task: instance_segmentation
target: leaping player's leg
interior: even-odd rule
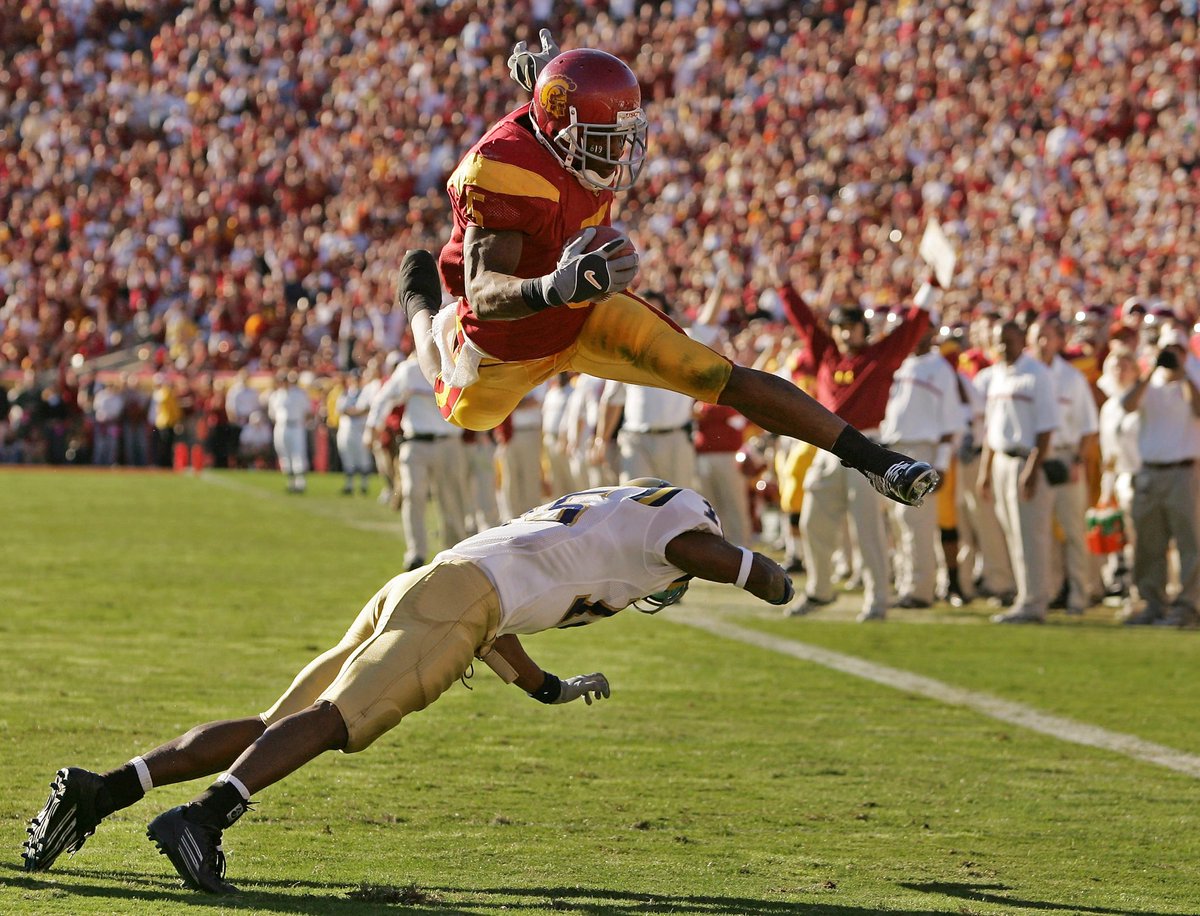
[[[807,441],[834,454],[847,466],[864,474],[876,490],[895,501],[918,506],[939,481],[939,476],[929,463],[917,461],[876,444],[795,386],[777,376],[736,365],[717,403],[735,408],[753,422],[771,432]]]
[[[441,369],[441,362],[433,332],[433,318],[441,307],[442,291],[436,261],[431,253],[422,249],[413,249],[406,252],[399,270],[396,295],[396,305],[405,311],[412,332],[418,360],[422,373],[431,384],[435,384]]]
[[[572,368],[594,375],[678,391],[704,401],[730,406],[769,432],[804,440],[833,453],[846,465],[865,474],[878,491],[899,502],[918,505],[939,479],[932,467],[876,445],[794,385],[774,375],[736,365],[688,336],[649,304],[625,292],[598,303],[580,335]]]

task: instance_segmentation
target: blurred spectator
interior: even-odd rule
[[[695,402],[695,437],[694,444],[697,480],[696,489],[710,501],[721,520],[724,535],[731,543],[745,545],[750,543],[752,535],[746,478],[741,471],[738,454],[743,445],[748,420],[730,407]]]
[[[695,451],[691,438],[694,398],[672,391],[607,380],[603,387],[593,448],[596,463],[602,462],[615,429],[619,460],[619,480],[623,482],[640,477],[655,477],[683,487],[695,488]]]
[[[500,524],[500,510],[497,497],[496,446],[494,430],[481,432],[465,430],[463,434],[463,446],[466,463],[466,479],[463,484],[464,507],[466,514],[466,528],[468,533],[477,533]],[[540,467],[540,455],[538,461]]]
[[[160,467],[169,468],[174,464],[173,451],[177,433],[183,421],[183,413],[174,384],[165,374],[159,373],[154,378],[154,386],[151,398],[151,412],[154,430],[154,448],[155,464]]]
[[[1084,515],[1091,502],[1086,474],[1089,458],[1098,447],[1098,412],[1091,386],[1082,373],[1062,357],[1066,333],[1058,318],[1053,316],[1035,321],[1029,328],[1028,341],[1032,353],[1049,369],[1058,401],[1058,426],[1054,433],[1048,458],[1059,463],[1066,472],[1059,483],[1051,482],[1052,518],[1062,536],[1061,546],[1057,537],[1052,539],[1048,573],[1052,608],[1062,608],[1071,614],[1079,615],[1102,598],[1097,565],[1087,549]]]
[[[1126,599],[1121,614],[1126,620],[1134,615],[1132,589],[1129,579],[1137,530],[1132,521],[1133,482],[1142,465],[1138,447],[1139,431],[1138,412],[1126,412],[1123,403],[1124,397],[1140,379],[1135,354],[1123,344],[1117,344],[1110,350],[1103,367],[1102,383],[1110,395],[1099,411],[1099,442],[1102,460],[1102,480],[1100,504],[1115,502],[1124,515],[1125,549],[1113,557],[1113,565],[1109,572],[1112,593]]]
[[[542,418],[543,450],[549,475],[548,483],[552,494],[572,492],[579,488],[575,484],[568,453],[566,431],[564,426],[568,402],[572,389],[569,373],[559,373],[548,380],[542,403]]]
[[[122,427],[121,420],[125,405],[123,392],[118,381],[96,382],[95,392],[90,398],[90,411],[93,431],[92,464],[100,466],[114,466],[118,464]]]
[[[1195,464],[1200,454],[1200,392],[1185,370],[1186,338],[1173,328],[1163,329],[1154,364],[1121,398],[1123,409],[1138,416],[1138,447],[1142,469],[1134,475],[1131,511],[1136,534],[1132,574],[1143,606],[1124,622],[1132,625],[1160,623],[1178,626],[1195,625],[1200,604],[1200,508]],[[1180,589],[1173,599],[1167,592],[1168,552],[1172,542],[1179,554]]]
[[[951,442],[961,425],[962,414],[955,374],[940,352],[931,346],[937,329],[930,324],[919,336],[911,353],[895,371],[879,433],[882,441],[887,447],[931,464],[944,476],[950,467]],[[937,581],[937,564],[935,544],[938,528],[938,499],[927,499],[922,506],[890,505],[886,507],[896,529],[894,563],[898,608],[929,608],[934,600]]]
[[[128,466],[143,467],[149,463],[148,449],[149,429],[149,396],[136,379],[126,375],[122,377],[122,388],[124,396],[124,408],[122,414],[122,442],[124,461]]]
[[[342,491],[345,496],[353,493],[353,476],[359,474],[359,492],[365,496],[368,491],[368,476],[371,471],[371,461],[365,441],[367,430],[366,418],[369,407],[360,403],[362,390],[359,372],[346,373],[344,389],[338,398],[336,406],[337,419],[336,442],[345,479]]]
[[[395,407],[404,408],[400,424],[400,443],[396,461],[398,483],[401,493],[400,511],[405,542],[404,564],[407,570],[415,570],[431,558],[426,520],[426,507],[431,498],[437,500],[442,539],[445,546],[453,545],[465,536],[466,510],[463,501],[463,482],[466,477],[466,460],[462,445],[463,430],[448,423],[438,409],[432,387],[421,372],[416,356],[412,354],[398,365],[373,398],[367,418],[367,426],[379,435],[387,418]]]
[[[252,411],[239,433],[238,457],[239,467],[260,469],[273,468],[276,464],[273,445],[274,431],[264,409]]]
[[[231,427],[230,437],[236,442],[240,442],[240,431],[249,421],[250,415],[263,407],[262,393],[251,383],[249,371],[242,369],[238,373],[226,392],[225,407],[226,416]]]
[[[307,487],[305,476],[309,468],[307,425],[312,412],[309,396],[299,385],[299,372],[293,371],[276,375],[275,386],[266,401],[267,414],[273,426],[273,442],[280,469],[287,479],[287,491],[291,493],[304,493]]]
[[[530,391],[517,405],[507,420],[495,431],[499,434],[495,457],[499,466],[502,509],[505,518],[514,518],[543,502],[541,453],[542,449],[542,399],[548,386],[543,383]]]
[[[1004,321],[995,329],[999,359],[990,369],[985,388],[985,436],[977,486],[983,499],[994,500],[997,516],[1005,535],[1017,588],[1012,608],[993,617],[997,623],[1030,623],[1043,621],[1050,601],[1048,571],[1051,532],[1052,494],[1042,466],[1050,452],[1051,439],[1059,424],[1056,394],[1050,371],[1024,349],[1025,333],[1015,321]]]
[[[815,398],[869,438],[878,441],[892,377],[930,325],[929,305],[939,293],[927,283],[919,290],[903,321],[881,341],[868,342],[869,325],[864,310],[854,306],[837,306],[829,316],[830,331],[825,329],[803,293],[788,283],[780,292],[786,313],[810,354],[815,370]],[[807,573],[806,595],[784,613],[794,616],[804,615],[833,601],[833,557],[845,519],[852,520],[855,541],[862,556],[863,606],[859,621],[884,620],[889,603],[889,564],[881,498],[866,477],[851,470],[830,452],[819,452],[807,473],[804,484],[806,494],[801,515]]]

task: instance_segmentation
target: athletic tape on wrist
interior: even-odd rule
[[[139,756],[132,759],[130,763],[134,768],[142,788],[143,792],[149,792],[153,787],[153,782],[147,766],[142,757]]]
[[[543,289],[542,278],[522,280],[520,287],[523,300],[532,312],[536,313],[552,307],[553,303],[548,300]]]
[[[561,695],[562,687],[562,682],[554,675],[548,672],[544,672],[544,678],[543,683],[539,689],[529,693],[529,696],[542,703],[547,704],[551,704],[558,700]]]
[[[754,556],[753,552],[743,546],[739,548],[742,554],[741,564],[735,584],[740,589],[744,589],[747,583],[753,563]]]

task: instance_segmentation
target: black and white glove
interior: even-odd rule
[[[555,270],[540,279],[542,294],[547,304],[558,307],[569,303],[578,303],[601,298],[627,288],[636,276],[639,268],[639,257],[634,250],[615,257],[617,252],[629,244],[625,238],[615,238],[593,251],[585,251],[596,231],[589,227],[564,248]]]
[[[579,675],[561,681],[561,690],[558,698],[554,700],[554,704],[566,703],[582,697],[587,705],[591,705],[594,699],[608,698],[610,694],[609,684],[605,676],[601,673],[593,673],[586,675]]]
[[[541,29],[539,33],[542,48],[540,52],[529,51],[526,41],[521,41],[516,44],[507,62],[511,78],[528,92],[532,92],[538,76],[547,63],[559,54],[560,50],[553,38],[549,29]]]
[[[610,697],[610,689],[607,680],[603,674],[597,673],[576,676],[563,680],[548,672],[544,672],[544,679],[541,687],[534,691],[529,692],[529,696],[544,704],[562,704],[575,700],[582,696],[590,706],[594,700]]]

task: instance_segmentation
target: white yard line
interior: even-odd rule
[[[830,650],[743,627],[690,609],[668,619],[726,638],[816,664],[908,693],[923,696],[950,705],[964,707],[992,718],[1077,744],[1102,749],[1200,778],[1200,756],[1192,755],[1130,735],[1042,712],[1032,707],[979,692],[958,687],[930,678]]]

